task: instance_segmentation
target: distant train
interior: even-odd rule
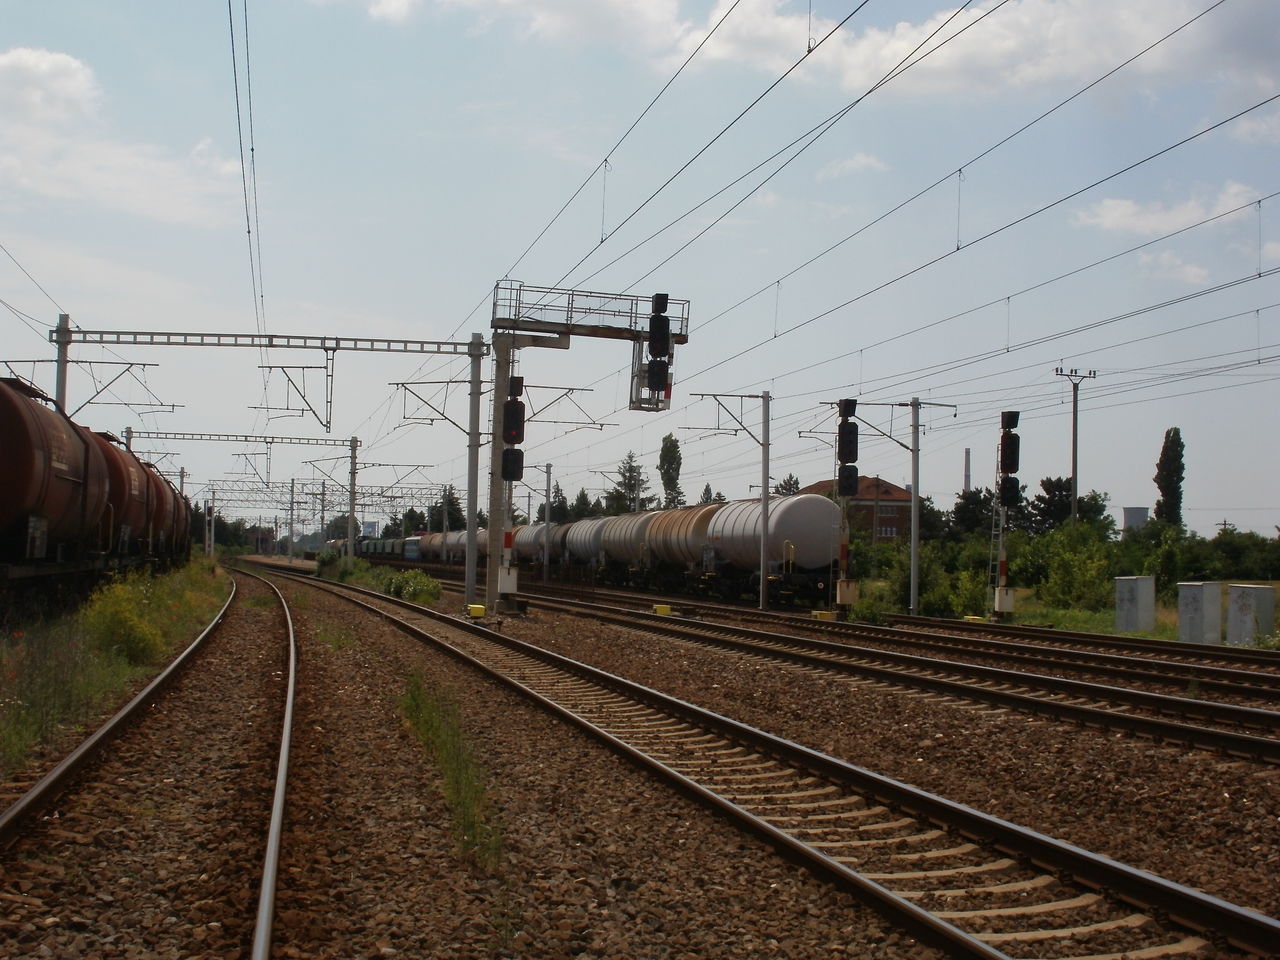
[[[758,595],[760,580],[761,502],[754,499],[584,519],[564,524],[533,524],[516,527],[511,538],[512,562],[537,575],[545,557],[549,559],[548,573],[557,580],[621,586],[732,599]],[[844,561],[846,538],[838,505],[823,496],[811,494],[771,498],[769,509],[769,534],[766,554],[768,593],[773,602],[818,602],[830,600]],[[466,531],[456,531],[390,539],[366,539],[357,544],[358,554],[372,561],[450,567],[465,563]],[[485,557],[488,543],[483,532],[479,539],[479,556]],[[337,540],[328,546],[340,552],[344,544]]]
[[[71,421],[44,393],[20,380],[0,377],[0,561],[0,580],[14,580],[119,569],[151,560],[166,565],[185,561],[190,551],[191,514],[188,502],[164,477],[125,448],[110,434],[93,432]]]

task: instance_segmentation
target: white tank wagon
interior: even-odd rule
[[[445,534],[441,532],[436,532],[423,535],[419,538],[419,556],[424,563],[440,563],[445,561]]]
[[[568,534],[574,522],[570,522],[552,525],[551,555],[553,559],[558,559],[563,562],[568,558],[567,542]]]
[[[608,559],[617,563],[635,567],[644,565],[648,561],[647,531],[654,520],[659,514],[658,510],[641,513],[625,514],[606,518],[603,530],[603,547]]]
[[[709,544],[708,529],[713,517],[726,504],[720,503],[711,503],[661,511],[648,526],[646,535],[650,554],[658,560],[687,568],[703,564],[705,550]]]
[[[769,532],[766,557],[771,569],[808,570],[827,568],[839,559],[843,534],[839,507],[832,501],[815,493],[770,499]],[[744,500],[728,503],[711,517],[708,527],[708,541],[721,559],[741,569],[757,570],[760,562],[761,504],[759,500]]]
[[[441,534],[442,540],[443,562],[454,564],[461,564],[465,562],[466,553],[467,533],[464,529]],[[477,533],[477,555],[483,558],[487,553],[487,540],[485,528],[478,528]]]
[[[550,537],[550,557],[553,562],[559,559],[563,539],[557,545],[556,529],[559,525],[551,524],[549,531],[546,523],[536,523],[516,528],[513,547],[517,558],[521,560],[542,561],[544,554],[544,538]]]
[[[579,520],[567,526],[566,549],[572,562],[580,564],[595,564],[600,561],[603,551],[604,526],[610,518],[604,517],[594,517]]]

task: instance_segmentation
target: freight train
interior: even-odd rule
[[[753,499],[585,519],[563,524],[533,524],[516,527],[509,535],[512,562],[538,577],[545,557],[549,559],[548,574],[560,581],[612,585],[731,599],[758,595],[760,580],[761,502]],[[770,498],[766,561],[769,598],[774,602],[830,602],[844,562],[846,538],[839,507],[826,497],[809,494]],[[460,567],[465,563],[466,531],[455,531],[392,539],[367,539],[357,544],[357,553],[370,561],[449,568]],[[479,538],[479,555],[485,556],[487,542],[483,531]],[[344,543],[335,540],[329,547],[341,553]]]
[[[185,561],[190,554],[191,512],[187,500],[152,466],[144,463],[110,434],[93,432],[73,422],[44,393],[20,380],[0,377],[0,543],[0,582],[110,571],[146,562],[166,566]]]

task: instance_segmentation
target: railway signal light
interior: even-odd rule
[[[518,444],[524,442],[525,424],[525,407],[523,402],[517,399],[508,399],[503,403],[502,428],[502,438],[505,443],[512,444]]]
[[[836,456],[839,464],[836,484],[838,496],[857,496],[859,477],[856,462],[858,455],[858,424],[852,418],[856,409],[856,399],[841,399],[836,406],[840,419],[837,426]]]
[[[998,498],[1000,506],[1008,508],[1016,507],[1020,503],[1021,497],[1020,484],[1017,477],[1012,475],[1005,475],[1000,478]]]
[[[670,356],[671,348],[670,320],[666,313],[668,305],[668,295],[664,293],[653,294],[651,302],[651,312],[649,320],[648,351],[651,358],[660,359]],[[653,376],[650,374],[650,390],[665,388],[666,381],[664,376],[661,388],[654,388],[652,384]]]
[[[1018,426],[1019,411],[1005,411],[1000,414],[1002,431],[999,449],[999,468],[1001,475],[999,483],[998,498],[1000,505],[1004,507],[1016,507],[1021,499],[1019,482],[1014,474],[1018,473],[1020,456],[1020,437],[1012,430]]]
[[[505,481],[520,481],[523,476],[523,467],[524,451],[516,446],[502,450],[501,467],[501,478]]]
[[[858,426],[856,422],[850,421],[843,421],[838,424],[837,433],[837,460],[842,464],[848,464],[856,462],[858,455]]]
[[[1000,473],[1005,474],[1016,474],[1019,469],[1020,440],[1019,435],[1007,430],[1002,436],[1000,446]]]
[[[523,377],[512,376],[508,383],[508,398],[503,404],[501,427],[501,438],[504,444],[521,444],[525,438],[525,404],[517,398],[523,393]],[[520,481],[523,476],[523,465],[524,451],[513,446],[502,450],[501,463],[501,478],[505,481]]]
[[[664,359],[652,359],[647,363],[646,386],[651,392],[660,393],[666,390],[669,371],[669,363]]]
[[[837,496],[846,497],[856,497],[858,493],[859,477],[857,466],[853,463],[848,464],[841,464],[838,469],[837,482]]]

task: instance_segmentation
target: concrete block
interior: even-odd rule
[[[1115,577],[1116,601],[1116,629],[1120,632],[1152,632],[1155,624],[1155,578],[1150,576]]]
[[[1179,639],[1184,642],[1222,644],[1221,615],[1222,584],[1218,582],[1185,582],[1178,584],[1179,607],[1178,611]]]
[[[996,587],[994,593],[993,604],[993,608],[996,613],[1010,613],[1014,612],[1015,606],[1015,596],[1013,587]]]
[[[1227,644],[1239,646],[1252,645],[1256,638],[1275,633],[1275,589],[1268,585],[1250,585],[1228,584],[1228,605]]]

